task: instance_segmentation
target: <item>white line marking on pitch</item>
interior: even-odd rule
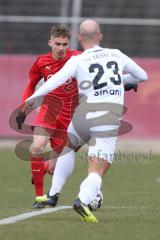
[[[43,210],[29,212],[22,214],[14,216],[13,216],[6,218],[0,220],[0,225],[11,224],[16,222],[21,221],[25,219],[26,219],[36,216],[45,214],[54,212],[65,209],[69,209],[73,207],[69,206],[58,206],[60,207],[51,208],[41,209]]]
[[[13,216],[6,218],[0,220],[0,225],[2,225],[11,224],[20,221],[36,216],[54,212],[65,209],[70,209],[73,207],[71,206],[58,206],[60,207],[51,208],[41,209],[43,210],[29,212],[22,214],[14,216]],[[147,209],[154,209],[151,207],[141,206],[137,207],[139,206],[103,206],[103,208],[116,209]],[[159,210],[159,209],[160,208],[156,209]]]

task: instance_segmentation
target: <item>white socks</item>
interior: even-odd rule
[[[72,174],[74,168],[75,156],[75,152],[72,150],[65,154],[63,155],[58,158],[55,169],[54,174],[52,180],[52,185],[49,194],[51,196],[55,195],[58,191],[58,194],[62,189],[69,176]],[[83,203],[86,205],[90,204],[92,200],[96,197],[100,190],[101,189],[102,179],[100,175],[94,172],[91,172],[87,177],[81,184],[80,187],[80,191],[78,195],[78,196],[82,202]]]
[[[97,195],[100,190],[102,182],[102,179],[100,175],[94,172],[91,172],[85,180],[81,183],[80,187],[80,191],[78,195],[79,199],[86,205],[90,204],[91,202]]]
[[[55,169],[52,179],[52,185],[49,194],[51,196],[55,195],[58,191],[58,194],[62,189],[69,176],[72,174],[74,168],[75,156],[75,152],[72,150],[71,149],[68,153],[63,155],[58,158]]]

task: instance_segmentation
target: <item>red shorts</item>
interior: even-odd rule
[[[51,146],[56,152],[60,153],[63,149],[67,142],[67,129],[71,120],[73,113],[69,107],[65,105],[63,106],[59,100],[59,103],[57,99],[55,99],[54,106],[50,104],[49,105],[44,103],[42,104],[37,116],[34,122],[34,126],[39,126],[46,129],[50,136],[50,140]]]

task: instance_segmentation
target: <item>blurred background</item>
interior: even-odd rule
[[[137,1],[119,0],[36,0],[0,0],[0,106],[1,110],[0,119],[0,134],[1,144],[6,144],[7,141],[23,136],[9,127],[9,118],[11,114],[21,103],[21,99],[23,91],[28,81],[28,72],[37,55],[45,53],[50,51],[47,42],[48,42],[50,29],[53,24],[61,23],[69,26],[72,32],[71,48],[80,48],[77,44],[76,37],[77,29],[80,22],[88,17],[97,20],[100,24],[104,37],[102,45],[112,48],[118,48],[126,54],[131,57],[146,70],[149,76],[148,82],[140,85],[137,93],[132,92],[127,92],[125,98],[125,104],[129,110],[123,118],[133,125],[133,130],[129,133],[121,137],[120,146],[121,150],[144,152],[149,154],[149,152],[160,153],[159,143],[160,131],[159,123],[160,115],[160,89],[159,78],[160,52],[159,42],[160,42],[160,0],[141,0]]]

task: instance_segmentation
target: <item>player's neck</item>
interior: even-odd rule
[[[84,43],[82,46],[84,50],[86,50],[92,48],[96,46],[99,46],[99,43],[95,42],[91,42],[87,43]]]

